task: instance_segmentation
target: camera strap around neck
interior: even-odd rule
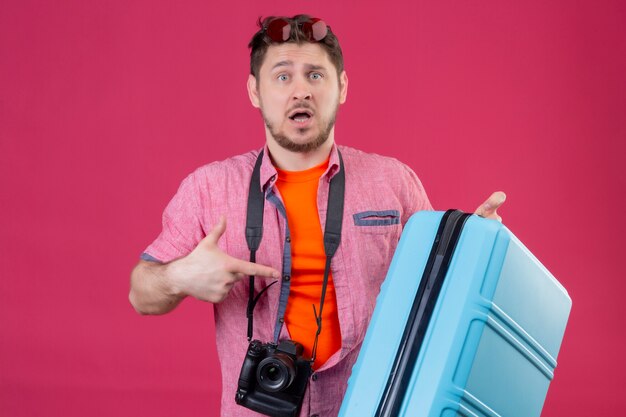
[[[326,259],[319,309],[318,312],[313,304],[314,315],[318,326],[313,347],[311,361],[315,361],[318,339],[322,329],[322,315],[330,269],[331,261],[340,243],[344,206],[345,184],[345,171],[341,154],[338,150],[340,166],[339,170],[331,179],[329,192],[324,235],[323,239]],[[250,251],[250,262],[256,262],[256,252],[262,239],[263,228],[264,195],[260,182],[260,172],[263,156],[263,151],[261,151],[255,164],[250,183],[248,199],[246,227],[245,231],[247,244]],[[247,308],[247,314],[248,322],[247,335],[249,342],[252,338],[253,332],[253,310],[260,296],[272,285],[276,283],[276,281],[264,288],[255,297],[254,290],[254,276],[249,276],[249,298]]]

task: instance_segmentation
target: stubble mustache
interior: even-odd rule
[[[280,146],[286,150],[296,153],[306,153],[311,152],[319,148],[327,141],[334,126],[339,105],[338,102],[334,111],[326,126],[322,126],[320,133],[315,137],[305,143],[298,143],[284,134],[278,131],[264,115],[262,109],[260,109],[265,123],[271,135],[278,144]],[[301,101],[294,105],[286,112],[285,117],[288,118],[288,115],[295,110],[300,109],[304,109],[311,110],[315,115],[315,110],[312,105],[305,101]],[[309,128],[301,128],[303,129],[298,129],[300,134],[305,133]]]

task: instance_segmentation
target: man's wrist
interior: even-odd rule
[[[164,270],[162,275],[163,291],[169,297],[170,297],[180,300],[188,295],[184,292],[182,284],[185,275],[182,263],[183,259],[179,259],[164,265]]]

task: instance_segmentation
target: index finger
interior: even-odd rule
[[[275,278],[280,278],[280,273],[276,270],[267,266],[255,263],[245,261],[237,259],[233,259],[231,264],[228,269],[232,273],[239,273],[250,276],[263,276]]]

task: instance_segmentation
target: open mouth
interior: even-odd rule
[[[312,112],[306,109],[295,109],[288,117],[292,120],[299,123],[303,123],[309,120],[312,116]]]

